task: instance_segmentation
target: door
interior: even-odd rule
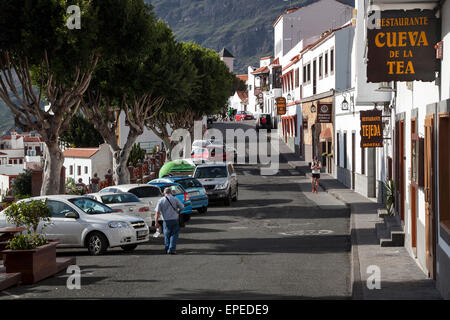
[[[398,213],[404,222],[404,170],[405,172],[404,163],[404,121],[402,120],[396,122],[396,132],[395,151],[396,151],[395,155],[396,159],[395,163],[396,167],[396,191],[395,189],[396,196],[395,198],[397,215]]]
[[[411,245],[415,256],[417,257],[417,201],[418,186],[416,182],[418,181],[418,162],[419,140],[417,132],[417,122],[414,117],[411,121],[411,150],[410,181],[410,186],[411,208],[410,212],[411,230]]]
[[[356,167],[355,158],[355,134],[353,131],[352,136],[352,172],[351,170],[352,176],[352,190],[355,190],[355,165]]]
[[[434,153],[434,119],[432,115],[428,115],[425,120],[424,154],[424,180],[425,202],[425,226],[426,248],[426,265],[431,279],[435,280],[436,274],[435,268],[436,246],[435,217],[435,205],[434,198],[435,200],[434,187],[435,182],[434,179],[434,162],[435,158]]]
[[[43,223],[39,231],[41,233],[45,234],[48,239],[53,240],[59,240],[61,245],[76,246],[81,246],[81,236],[84,226],[80,219],[66,218],[64,214],[71,212],[79,212],[64,202],[53,200],[48,200],[47,205],[51,213],[50,221]]]

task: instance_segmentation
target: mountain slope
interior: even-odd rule
[[[259,57],[273,55],[273,29],[272,25],[280,14],[287,8],[309,4],[318,0],[299,0],[295,1],[273,0],[147,0],[154,6],[156,15],[166,21],[173,30],[178,41],[192,41],[209,48],[219,51],[225,46],[235,57],[235,73],[247,73],[247,65],[259,66]],[[340,1],[352,4],[351,0]]]

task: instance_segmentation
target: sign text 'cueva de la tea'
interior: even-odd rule
[[[368,82],[411,81],[417,80],[426,81],[435,81],[436,61],[435,45],[437,42],[437,19],[432,10],[389,10],[380,12],[380,16],[376,19],[374,28],[368,29],[368,57],[367,72]]]

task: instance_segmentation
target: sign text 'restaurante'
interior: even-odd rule
[[[391,10],[387,11],[381,11],[380,18],[376,19],[375,28],[368,30],[368,63],[367,70],[368,82],[409,81],[417,80],[428,81],[433,81],[435,77],[436,64],[434,46],[437,41],[437,22],[434,13],[430,10]]]

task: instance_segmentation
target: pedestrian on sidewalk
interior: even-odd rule
[[[320,176],[320,169],[322,168],[322,164],[321,163],[318,159],[315,155],[313,161],[311,165],[312,175],[312,193],[318,193],[318,187]]]
[[[155,224],[156,229],[159,229],[159,216],[162,216],[163,224],[163,229],[165,245],[165,252],[168,254],[176,254],[176,245],[178,240],[178,236],[180,227],[179,222],[179,215],[184,208],[184,206],[181,201],[172,195],[172,190],[169,188],[164,188],[164,196],[158,202],[156,207]]]

